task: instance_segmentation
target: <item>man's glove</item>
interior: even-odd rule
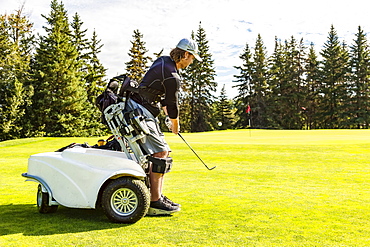
[[[172,122],[167,114],[165,118],[165,123],[169,130],[172,130]]]

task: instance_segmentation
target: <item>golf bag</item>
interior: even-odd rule
[[[137,90],[137,83],[131,81],[129,77],[125,75],[121,75],[111,79],[108,84],[106,90],[96,98],[96,105],[102,113],[101,120],[105,125],[107,125],[112,132],[116,140],[120,145],[122,150],[129,159],[136,160],[140,165],[144,165],[148,163],[145,154],[141,145],[146,142],[146,136],[149,132],[149,131],[145,122],[145,118],[139,110],[129,111],[126,110],[126,103],[132,93]]]
[[[131,111],[127,111],[126,104],[132,94],[142,92],[138,87],[137,83],[131,81],[129,77],[122,75],[110,80],[106,90],[103,94],[99,95],[97,99],[97,105],[103,114],[102,118],[112,132],[115,138],[121,146],[123,151],[129,159],[133,159],[141,165],[148,174],[150,166],[154,172],[162,173],[166,173],[170,171],[172,166],[172,158],[159,159],[149,156],[143,147],[146,141],[146,137],[150,132],[145,120],[146,118],[140,108],[135,109]]]

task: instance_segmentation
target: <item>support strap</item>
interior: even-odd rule
[[[151,172],[164,174],[170,172],[170,171],[172,167],[172,163],[173,161],[171,157],[163,158],[158,158],[150,156],[148,156],[148,159],[151,164],[152,170],[153,171]]]

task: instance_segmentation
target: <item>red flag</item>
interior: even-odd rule
[[[251,110],[250,105],[248,105],[246,110],[247,111],[245,112],[249,114]]]

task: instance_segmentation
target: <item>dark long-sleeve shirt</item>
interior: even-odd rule
[[[145,75],[142,81],[138,87],[142,89],[140,94],[136,94],[132,96],[133,100],[134,100],[148,109],[155,117],[159,114],[161,105],[167,107],[168,116],[172,119],[176,119],[179,114],[178,95],[180,90],[181,80],[180,76],[177,71],[175,62],[168,56],[162,56],[157,59],[153,64]],[[153,102],[153,99],[150,94],[151,90],[149,89],[155,89],[156,94],[160,96],[161,100],[160,102]],[[144,91],[149,88],[148,92]]]

